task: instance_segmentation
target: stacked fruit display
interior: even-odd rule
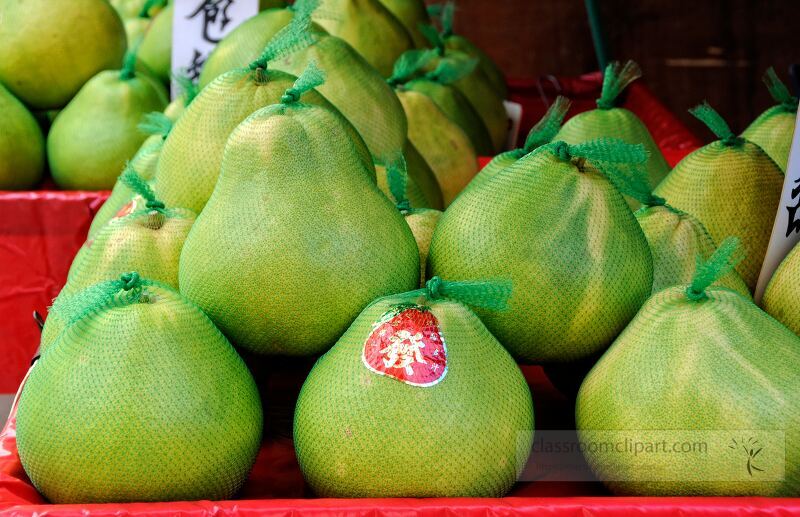
[[[783,325],[756,306],[751,297],[783,181],[781,168],[761,146],[735,134],[708,104],[692,110],[720,139],[685,157],[671,172],[642,121],[618,105],[621,92],[641,74],[634,63],[608,65],[596,109],[564,121],[570,101],[559,97],[520,147],[500,154],[478,175],[476,153],[500,153],[506,130],[504,81],[486,55],[453,31],[453,4],[433,9],[437,30],[421,1],[301,0],[290,6],[271,6],[230,33],[209,58],[197,90],[184,80],[182,97],[167,107],[158,63],[146,58],[147,41],[170,8],[147,2],[134,5],[137,18],[154,17],[137,51],[116,57],[120,70],[96,71],[56,118],[47,141],[53,177],[66,186],[111,173],[112,195],[99,213],[44,326],[41,357],[22,390],[17,417],[18,448],[23,467],[42,494],[55,503],[220,499],[235,496],[256,459],[265,417],[255,381],[240,355],[319,357],[303,386],[294,412],[294,443],[300,468],[315,494],[328,497],[500,497],[512,488],[530,455],[534,430],[533,396],[517,363],[574,367],[596,362],[577,395],[576,420],[582,438],[601,432],[771,430],[785,435],[784,477],[754,484],[729,480],[730,462],[714,459],[703,467],[723,481],[697,480],[667,458],[612,457],[588,448],[587,463],[614,492],[629,494],[794,495],[800,494],[800,368],[800,340],[790,329],[800,328],[792,297],[798,281],[796,252],[788,256],[766,293],[765,306]],[[0,79],[26,103],[46,94],[14,78],[14,57],[0,56]],[[769,75],[781,109],[761,118],[762,138],[788,138],[768,127],[781,124],[792,100]],[[31,117],[19,115],[19,134],[35,134]],[[127,137],[99,147],[100,135],[116,138],[111,128]],[[28,113],[9,92],[10,113]],[[643,466],[662,477],[637,479]],[[33,15],[11,8],[21,21]],[[91,161],[80,154],[92,143]],[[110,9],[119,36],[122,25]]]

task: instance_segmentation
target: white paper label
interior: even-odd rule
[[[523,110],[522,105],[512,101],[503,101],[509,120],[509,130],[506,143],[506,149],[511,150],[518,147],[517,143],[518,141],[519,133]]]
[[[174,0],[171,67],[173,75],[184,73],[196,81],[206,60],[217,43],[241,23],[258,13],[259,0]],[[172,93],[173,99],[180,94],[179,88],[173,80]]]
[[[798,113],[789,159],[780,201],[767,251],[756,287],[754,299],[759,304],[770,279],[782,261],[800,239],[800,130],[800,111]]]

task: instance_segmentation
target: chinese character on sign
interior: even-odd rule
[[[792,200],[798,199],[796,205],[786,207],[788,211],[788,223],[786,231],[786,238],[794,232],[800,231],[800,222],[797,218],[797,212],[800,207],[800,199],[796,198],[800,195],[800,177],[794,182],[796,185],[791,191],[791,196]]]
[[[420,350],[426,346],[422,340],[422,333],[418,332],[413,335],[408,330],[401,330],[390,338],[390,345],[379,351],[384,355],[383,362],[386,368],[404,368],[408,375],[413,375],[414,371],[412,365],[415,363],[427,364]]]
[[[194,49],[193,56],[189,65],[185,69],[185,73],[192,81],[196,83],[199,77],[201,72],[207,56],[203,55],[198,49]]]
[[[190,14],[188,18],[193,18],[197,16],[202,16],[203,30],[203,38],[210,43],[217,43],[221,40],[225,28],[231,20],[228,14],[228,10],[234,0],[202,0],[196,10]],[[215,31],[216,35],[212,35],[210,31]]]

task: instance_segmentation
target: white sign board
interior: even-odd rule
[[[762,267],[755,291],[754,300],[759,304],[770,279],[781,262],[792,249],[800,240],[800,129],[800,110],[798,116],[795,127],[794,135],[780,201],[766,255]]]
[[[509,121],[509,131],[507,136],[506,147],[507,150],[512,150],[518,147],[518,139],[523,109],[521,104],[511,101],[503,101]]]
[[[171,67],[173,76],[184,73],[196,81],[206,60],[216,44],[241,23],[257,14],[259,10],[259,0],[174,0],[174,8],[172,30],[172,44]],[[173,98],[180,94],[179,89],[173,80],[172,91]]]

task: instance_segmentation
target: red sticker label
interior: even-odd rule
[[[139,206],[144,199],[137,195],[132,200],[127,203],[115,214],[114,218],[121,218],[126,216],[130,214],[139,208]]]
[[[362,359],[367,368],[378,374],[387,376],[413,386],[426,387],[435,385],[445,377],[447,370],[446,346],[440,330],[438,321],[428,308],[412,304],[406,304],[397,306],[382,316],[373,328],[364,345]]]

